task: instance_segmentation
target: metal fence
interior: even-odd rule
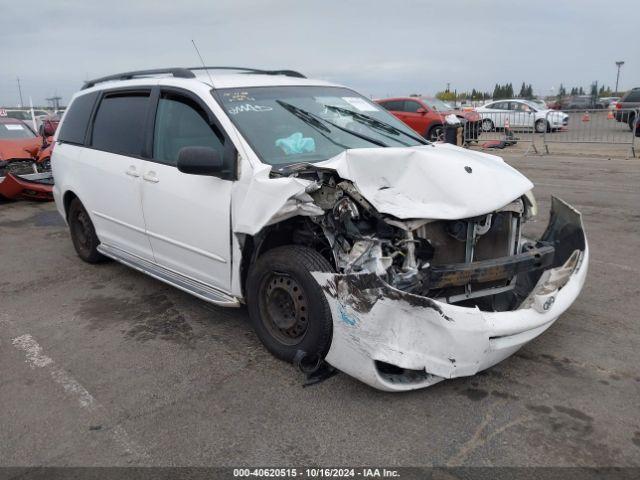
[[[503,148],[518,144],[527,146],[527,152],[531,149],[536,150],[534,139],[537,129],[541,128],[540,120],[545,121],[544,115],[537,119],[533,111],[496,111],[492,112],[478,112],[479,118],[475,126],[468,121],[465,125],[465,132],[464,137],[466,145],[477,145],[483,148]],[[473,135],[474,131],[480,134]]]
[[[479,112],[479,129],[474,129],[467,123],[464,130],[464,141],[467,146],[478,146],[482,148],[502,148],[519,145],[525,148],[525,153],[532,151],[549,154],[549,147],[554,144],[605,144],[627,147],[631,155],[635,156],[636,139],[640,133],[640,109],[619,109],[615,110],[601,109],[575,110],[536,112],[530,110],[491,112]]]
[[[574,143],[607,144],[628,146],[631,155],[635,157],[635,148],[637,124],[639,117],[637,109],[620,109],[614,110],[596,109],[594,110],[569,110],[565,112],[569,115],[569,121],[566,127],[556,130],[545,129],[543,136],[543,142],[545,153],[549,153],[549,145],[556,143]]]

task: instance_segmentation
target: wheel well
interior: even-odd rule
[[[63,203],[65,214],[65,218],[69,217],[68,216],[69,209],[70,205],[73,200],[73,199],[78,198],[75,194],[75,193],[71,191],[66,191],[63,197]]]
[[[242,257],[240,266],[241,284],[244,296],[245,285],[250,266],[262,255],[269,250],[286,245],[303,245],[313,248],[326,258],[335,269],[335,262],[330,244],[319,225],[315,223],[306,217],[295,217],[267,227],[254,236],[246,236],[242,251]]]

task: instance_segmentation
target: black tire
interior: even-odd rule
[[[443,125],[432,125],[434,126],[430,127],[426,135],[425,134],[425,138],[431,142],[435,142],[444,138],[444,132]]]
[[[250,318],[257,335],[265,346],[275,357],[291,363],[299,350],[305,352],[308,359],[320,360],[324,358],[331,344],[333,325],[330,308],[322,290],[310,273],[311,271],[332,272],[333,268],[325,258],[313,249],[301,246],[289,245],[268,250],[250,268],[246,282],[247,304]]]
[[[495,127],[494,124],[491,119],[486,118],[481,121],[481,130],[484,132],[489,132],[494,131]]]
[[[535,122],[535,132],[538,133],[544,133],[545,131],[550,132],[551,130],[545,119],[540,119]]]
[[[629,128],[632,132],[634,131],[635,121],[635,116],[634,114],[630,114],[628,120],[628,124]]]
[[[97,248],[100,243],[88,213],[78,198],[74,198],[71,202],[67,216],[72,241],[75,249],[78,255],[83,261],[93,264],[107,260],[105,256],[98,252]]]

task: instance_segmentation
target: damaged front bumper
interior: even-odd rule
[[[325,360],[338,369],[378,389],[392,391],[410,390],[428,386],[445,379],[472,375],[503,360],[551,326],[556,319],[569,308],[581,291],[587,273],[589,252],[580,213],[561,200],[553,197],[550,222],[541,240],[554,245],[554,259],[547,269],[523,280],[529,283],[518,308],[508,311],[482,311],[478,308],[462,307],[395,289],[373,273],[351,274],[312,273],[323,290],[331,308],[333,319],[333,340]]]

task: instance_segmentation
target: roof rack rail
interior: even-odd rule
[[[182,78],[195,78],[195,74],[188,69],[182,68],[165,68],[161,69],[155,69],[134,71],[121,73],[98,78],[96,79],[86,81],[83,86],[82,89],[90,88],[100,83],[113,80],[125,80],[146,76],[162,74],[170,74],[175,77]]]
[[[307,78],[306,76],[299,72],[292,70],[287,69],[271,70],[260,69],[244,67],[220,66],[200,66],[187,69],[189,70],[233,70],[240,71],[246,73],[251,73],[267,75],[280,75],[299,78]]]

